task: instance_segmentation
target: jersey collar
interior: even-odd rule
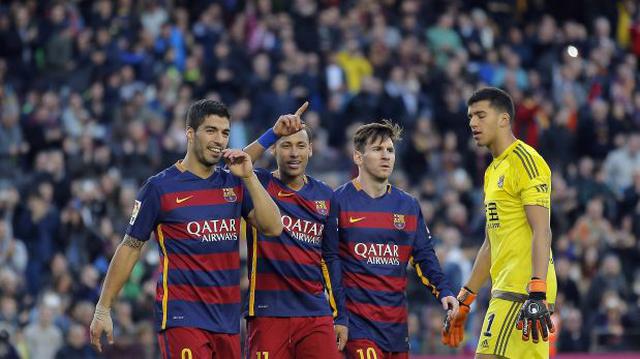
[[[358,191],[362,191],[363,189],[361,184],[357,177],[351,180],[352,184],[355,188]],[[387,194],[391,193],[392,189],[392,185],[388,183],[386,192]]]
[[[494,164],[496,168],[498,163],[499,164],[514,150],[517,145],[521,143],[521,141],[517,139],[508,147],[497,157],[493,159],[492,164],[493,166]]]

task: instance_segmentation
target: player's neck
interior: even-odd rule
[[[387,190],[388,183],[388,179],[383,181],[375,179],[371,176],[364,174],[361,172],[356,179],[362,188],[369,196],[373,198],[377,198],[383,196]]]
[[[512,144],[517,140],[511,131],[508,134],[496,136],[495,141],[488,146],[493,158],[497,158]]]
[[[275,177],[279,179],[282,182],[290,188],[295,191],[301,190],[306,182],[305,179],[305,173],[297,176],[290,176],[278,170],[273,172]]]
[[[215,166],[207,166],[202,164],[195,156],[191,155],[187,152],[184,158],[181,162],[182,166],[188,171],[201,178],[207,178],[211,176],[214,170]]]

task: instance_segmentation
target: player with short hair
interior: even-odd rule
[[[550,208],[551,172],[546,162],[532,147],[515,138],[512,131],[512,123],[514,119],[514,106],[511,97],[505,92],[496,88],[484,88],[475,92],[467,101],[469,123],[474,139],[479,146],[485,146],[492,152],[493,160],[485,172],[484,184],[486,221],[486,237],[478,253],[469,279],[458,295],[460,303],[460,313],[449,324],[449,330],[443,330],[443,343],[454,347],[459,345],[463,338],[465,320],[478,291],[490,276],[492,285],[492,295],[482,328],[476,351],[477,358],[549,358],[548,335],[555,331],[550,317],[556,297],[557,286],[551,251]]]
[[[337,219],[337,230],[327,230],[339,244],[342,270],[342,290],[336,292],[337,300],[345,300],[349,318],[349,339],[346,348],[348,358],[408,358],[409,344],[407,321],[406,279],[408,263],[414,265],[418,276],[422,282],[453,316],[457,311],[458,304],[442,271],[433,247],[433,240],[423,218],[418,200],[409,194],[388,183],[395,164],[395,150],[394,143],[400,140],[401,127],[386,120],[381,123],[371,123],[358,127],[353,138],[354,149],[353,159],[359,170],[358,177],[336,189],[331,211]]]
[[[187,112],[186,133],[188,144],[185,158],[147,180],[138,194],[124,240],[118,247],[109,267],[91,326],[91,342],[101,352],[101,333],[106,332],[109,343],[113,343],[113,326],[110,314],[111,305],[128,277],[152,231],[159,244],[161,275],[158,280],[155,308],[155,325],[163,358],[240,358],[240,275],[239,238],[241,216],[266,235],[279,235],[283,229],[278,209],[254,173],[249,155],[239,150],[227,149],[230,132],[230,114],[222,103],[210,100],[201,100],[193,103]],[[226,162],[228,169],[216,167],[222,158]]]
[[[333,290],[340,285],[330,280],[337,275],[328,269],[325,262],[330,264],[339,260],[336,247],[330,247],[325,238],[327,223],[332,220],[329,215],[333,190],[325,184],[305,174],[306,167],[312,154],[311,131],[301,123],[301,116],[308,106],[307,102],[292,115],[281,115],[274,126],[244,150],[255,160],[270,148],[277,161],[277,169],[273,172],[256,168],[257,175],[280,210],[284,229],[280,236],[271,236],[247,230],[248,259],[250,286],[246,311],[248,334],[247,358],[285,358],[339,358],[338,349],[342,350],[347,340],[346,316],[342,305],[334,301]],[[336,346],[336,333],[339,341]]]

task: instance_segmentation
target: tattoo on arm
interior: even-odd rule
[[[124,245],[128,246],[135,249],[140,249],[146,243],[143,241],[141,241],[135,238],[125,235],[125,236],[121,244]]]

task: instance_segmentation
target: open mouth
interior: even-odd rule
[[[219,147],[215,146],[214,146],[207,147],[207,149],[214,154],[217,155],[221,154],[221,153],[223,149]]]
[[[302,163],[302,161],[297,160],[293,160],[291,161],[287,161],[286,163],[288,167],[294,169],[298,169],[301,167]]]
[[[476,138],[480,136],[481,134],[481,132],[476,130],[475,130],[471,132],[473,133],[472,134],[474,138]]]

